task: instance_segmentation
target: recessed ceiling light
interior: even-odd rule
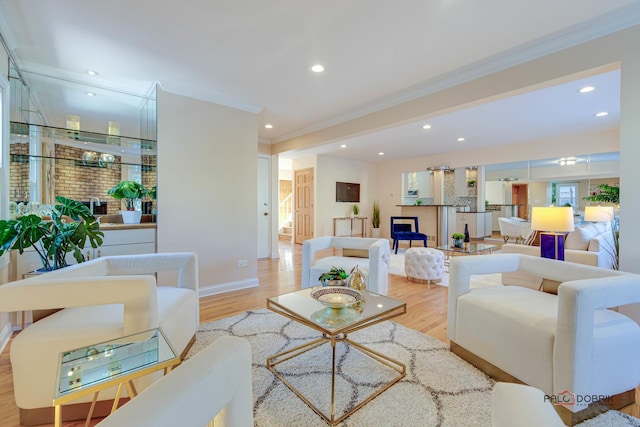
[[[457,138],[458,143],[459,142],[461,142],[465,141],[465,138],[461,137],[459,138]]]
[[[92,76],[96,76],[100,74],[99,73],[93,70],[87,70],[86,73]]]
[[[96,95],[95,93],[91,92],[86,92],[86,95],[91,97],[95,97]]]
[[[316,64],[311,67],[311,69],[313,72],[320,73],[324,71],[325,67],[319,64]]]
[[[383,156],[384,154],[384,152],[379,152],[378,154],[379,156]]]
[[[578,90],[579,93],[587,93],[595,90],[595,87],[593,86],[586,86]]]
[[[269,124],[265,124],[265,125],[264,127],[268,129],[272,129],[273,127],[273,125]]]
[[[426,130],[427,129],[431,129],[431,125],[427,124],[423,125],[422,128]]]
[[[341,143],[340,148],[347,148],[347,145],[346,144],[342,144]]]
[[[608,115],[608,112],[604,111],[603,112],[599,112],[594,115],[597,117],[603,117]]]

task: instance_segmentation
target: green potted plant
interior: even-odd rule
[[[129,224],[134,223],[139,223],[141,218],[142,210],[136,210],[136,202],[147,196],[148,192],[140,183],[130,180],[125,180],[120,182],[115,186],[108,190],[107,194],[116,199],[123,200],[126,208],[126,210],[121,210],[119,211],[123,219],[123,223]]]
[[[87,241],[93,249],[102,245],[104,233],[99,230],[99,224],[87,206],[77,201],[60,196],[56,196],[57,203],[52,210],[51,220],[44,220],[40,216],[32,214],[8,220],[0,220],[0,256],[11,250],[18,250],[20,254],[32,246],[42,262],[42,268],[37,271],[50,271],[69,266],[66,257],[70,251],[78,263],[84,262],[85,258],[82,251]]]
[[[372,222],[372,237],[379,238],[380,236],[380,210],[379,205],[377,201],[373,201]]]
[[[353,204],[355,205],[352,206],[352,212],[354,217],[358,215],[359,211],[358,205]]]
[[[453,233],[451,236],[453,240],[454,247],[462,248],[463,246],[463,241],[465,237],[465,235],[461,233]]]
[[[322,273],[319,277],[319,279],[323,286],[346,286],[346,280],[348,277],[348,275],[344,269],[333,266],[329,272]]]

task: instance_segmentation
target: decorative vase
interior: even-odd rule
[[[142,214],[142,212],[138,210],[120,210],[119,213],[121,214],[123,221],[124,224],[136,224],[140,223]]]
[[[461,248],[463,247],[463,239],[453,239],[454,247]]]
[[[358,291],[362,292],[366,290],[366,282],[364,274],[360,270],[357,264],[350,272],[349,277],[347,281],[347,286]],[[363,311],[365,303],[364,294],[363,295],[363,299],[355,304],[351,307],[360,313]]]
[[[372,237],[375,238],[380,238],[381,234],[380,228],[372,228]]]

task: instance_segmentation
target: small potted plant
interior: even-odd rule
[[[381,237],[380,236],[380,210],[378,202],[374,201],[373,203],[372,224],[372,237],[377,238]]]
[[[467,181],[468,187],[475,187],[475,185],[476,181],[474,180],[469,180]]]
[[[451,236],[453,240],[454,247],[461,248],[463,247],[463,241],[465,237],[465,235],[461,233],[453,233]]]
[[[352,209],[353,217],[356,217],[358,215],[359,211],[358,205],[353,204]]]
[[[140,223],[142,211],[136,208],[136,204],[149,193],[139,182],[129,180],[125,180],[108,190],[107,194],[118,200],[123,200],[125,204],[126,210],[119,210],[125,224]]]
[[[318,277],[323,286],[346,286],[348,275],[344,269],[333,266],[328,273],[327,271]]]

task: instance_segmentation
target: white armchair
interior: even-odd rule
[[[356,264],[365,276],[368,290],[386,295],[388,288],[388,280],[390,256],[389,243],[386,239],[326,236],[310,239],[303,242],[302,261],[302,288],[312,287],[320,284],[318,278],[321,274],[330,270],[332,266],[343,267],[348,273]],[[316,251],[334,248],[342,249],[344,256],[331,256],[315,260]],[[346,256],[349,252],[352,256]]]
[[[0,311],[40,310],[58,308],[63,309],[36,322],[19,333],[13,340],[10,351],[16,404],[20,409],[21,424],[30,425],[53,421],[53,394],[59,353],[154,328],[160,327],[178,354],[188,350],[199,324],[198,283],[197,259],[194,253],[162,253],[155,254],[103,257],[27,279],[8,283],[0,287]],[[65,406],[64,419],[86,418],[88,403]],[[177,272],[176,286],[157,286],[154,274],[163,271]],[[101,393],[95,416],[104,415],[109,406],[106,400],[113,399],[113,393]],[[137,385],[138,390],[146,387],[151,380],[144,377]]]
[[[247,341],[242,338],[223,336],[196,354],[166,376],[160,379],[135,398],[99,423],[98,427],[125,427],[150,426],[158,427],[191,426],[206,426],[212,419],[216,427],[250,427],[254,426],[251,372],[251,349]]]
[[[517,243],[523,242],[532,232],[531,226],[531,222],[529,222],[517,217],[499,217],[498,220],[499,229],[505,243],[512,239]]]
[[[550,396],[569,391],[578,397],[577,402],[561,411],[564,421],[572,423],[579,419],[591,396],[619,396],[618,407],[634,402],[635,389],[640,383],[640,327],[631,319],[611,309],[620,306],[640,302],[640,275],[518,254],[498,254],[487,256],[452,258],[449,284],[448,333],[452,350],[499,379],[519,381],[538,388]],[[470,289],[470,275],[517,271],[541,276],[560,283],[557,295],[517,286],[499,286]]]

